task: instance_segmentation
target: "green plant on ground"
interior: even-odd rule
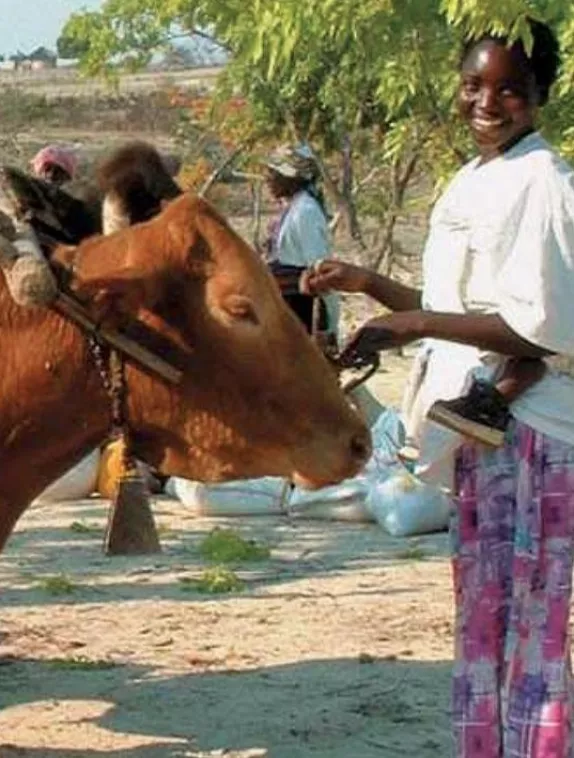
[[[182,590],[189,591],[193,591],[206,594],[221,594],[235,592],[239,592],[244,589],[245,584],[235,573],[225,566],[218,565],[206,569],[201,573],[200,577],[196,579],[184,577],[179,580]]]
[[[77,585],[64,575],[53,575],[45,578],[39,581],[39,587],[49,594],[57,596],[58,595],[69,595],[75,592]]]
[[[83,656],[76,656],[78,657],[66,658],[57,658],[51,659],[46,662],[48,666],[55,668],[62,669],[87,670],[104,670],[114,668],[117,664],[112,661],[101,659],[95,659],[93,660]]]
[[[100,529],[97,527],[88,525],[83,522],[75,521],[70,524],[69,530],[77,534],[95,534],[100,532]]]
[[[252,562],[265,560],[270,557],[270,549],[264,545],[260,545],[254,540],[248,540],[244,538],[234,530],[216,527],[200,542],[199,551],[202,557],[211,562],[220,564]]]
[[[394,556],[397,559],[405,561],[421,561],[427,559],[427,554],[423,547],[416,541],[410,541],[406,547],[396,552]]]

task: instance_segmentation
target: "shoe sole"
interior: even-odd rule
[[[503,445],[505,438],[505,432],[491,428],[465,418],[457,414],[451,412],[445,408],[432,406],[428,413],[428,418],[444,426],[465,436],[476,440],[493,447],[499,447]]]

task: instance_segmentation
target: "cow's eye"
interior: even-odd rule
[[[260,322],[253,303],[248,297],[241,295],[234,295],[226,298],[223,307],[226,313],[235,321],[244,322],[253,325],[258,325]]]

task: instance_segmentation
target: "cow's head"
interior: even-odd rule
[[[183,385],[174,388],[132,366],[129,371],[130,422],[135,432],[136,452],[164,472],[195,479],[214,480],[274,475],[289,477],[306,486],[321,486],[356,474],[371,452],[369,431],[343,397],[330,366],[281,297],[280,291],[257,253],[235,233],[207,202],[184,194],[151,221],[111,235],[86,241],[75,252],[78,294],[91,296],[107,319],[138,318],[161,337],[148,343],[179,364],[184,371]]]

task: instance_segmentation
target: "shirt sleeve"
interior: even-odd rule
[[[512,238],[511,250],[500,270],[496,281],[500,306],[499,314],[512,330],[527,341],[553,352],[574,355],[574,178],[571,173],[561,172],[549,165],[542,176],[532,181],[515,234]]]

